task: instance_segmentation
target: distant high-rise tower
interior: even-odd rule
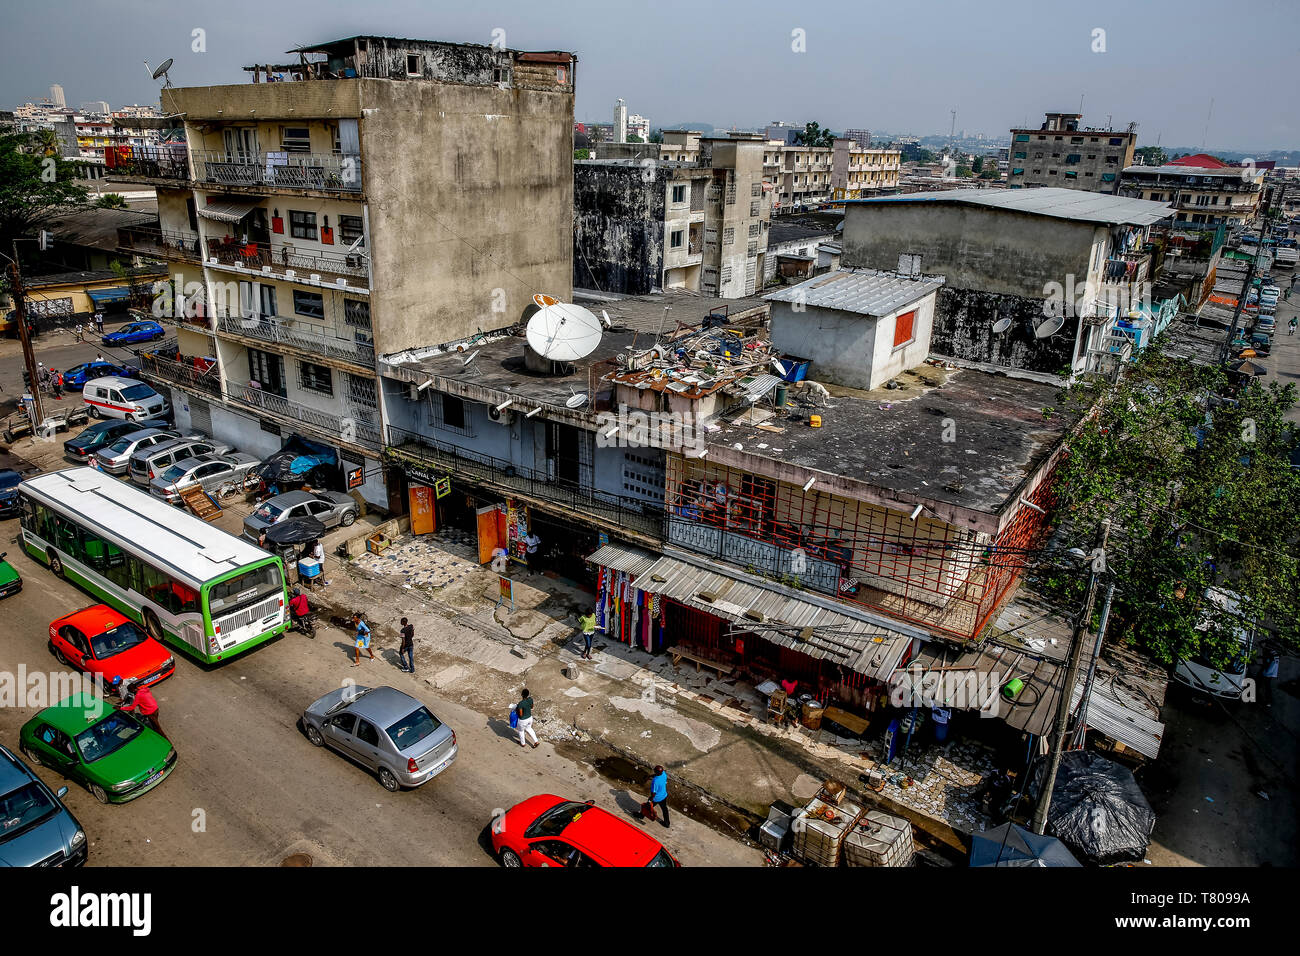
[[[52,104],[61,109],[66,108],[66,101],[64,91],[61,85],[54,84],[50,86],[49,97]]]
[[[624,100],[620,98],[617,101],[614,111],[614,124],[615,142],[619,143],[623,143],[627,142],[627,109]]]

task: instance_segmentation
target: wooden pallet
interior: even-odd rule
[[[180,494],[188,510],[205,521],[211,521],[222,514],[223,510],[211,496],[198,484],[194,484],[182,489]]]

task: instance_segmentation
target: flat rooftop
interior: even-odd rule
[[[765,423],[784,429],[779,434],[753,425],[719,421],[721,429],[706,436],[710,445],[741,446],[744,452],[853,479],[904,494],[997,515],[1016,494],[1023,480],[1040,466],[1076,419],[1057,409],[1059,386],[1002,375],[926,364],[897,377],[902,388],[867,391],[833,388],[823,407],[805,410],[821,415],[822,427],[812,428],[806,420],[776,417]],[[945,419],[953,420],[955,441],[943,442]],[[1044,417],[1043,408],[1055,408],[1051,417]],[[805,395],[808,389],[792,390],[792,394]]]
[[[995,189],[963,188],[898,196],[845,200],[846,205],[926,202],[977,205],[1068,220],[1112,224],[1149,225],[1174,215],[1174,208],[1165,203],[1091,192],[1053,187],[1038,187],[1030,189]]]

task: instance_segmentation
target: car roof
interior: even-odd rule
[[[196,456],[189,456],[174,462],[172,467],[179,467],[185,470],[188,470],[203,464],[222,460],[222,456],[207,454]]]
[[[102,698],[86,693],[77,693],[52,706],[43,709],[33,718],[74,736],[100,720],[112,709]]]
[[[349,712],[354,713],[371,721],[383,729],[420,707],[425,706],[421,701],[392,687],[383,686],[373,689],[356,700],[348,707]]]
[[[98,385],[122,388],[138,385],[147,384],[137,379],[120,376],[103,376],[88,381],[85,386]]]
[[[271,499],[267,502],[283,509],[308,501],[315,500],[316,496],[310,493],[300,490],[295,490],[282,493]]]
[[[19,757],[7,748],[0,744],[0,794],[5,794],[32,781],[35,777],[31,770],[21,761]]]
[[[106,604],[98,604],[79,609],[53,621],[52,626],[56,624],[60,625],[69,624],[76,627],[90,637],[130,620]]]
[[[119,437],[125,438],[129,438],[134,441],[146,438],[158,434],[164,434],[169,430],[160,428],[154,428],[153,427],[143,429],[137,432],[129,432]]]
[[[210,440],[200,436],[190,436],[171,439],[167,441],[156,444],[147,450],[147,456],[151,457],[156,454],[161,454],[187,443],[209,442]]]
[[[572,843],[590,856],[612,866],[645,866],[663,848],[660,843],[644,831],[598,806],[591,806],[564,829],[561,838]]]

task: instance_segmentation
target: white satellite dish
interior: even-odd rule
[[[571,409],[578,408],[587,403],[588,399],[587,393],[576,393],[570,396],[566,401],[566,406]]]
[[[1064,326],[1064,318],[1060,317],[1051,317],[1035,328],[1035,337],[1042,339],[1047,338],[1059,331]]]
[[[992,331],[996,334],[1000,334],[1008,330],[1012,323],[1012,319],[1007,316],[996,321],[992,327]]]
[[[604,325],[606,329],[612,328],[613,324],[609,316],[607,311],[602,309],[601,315]]]
[[[527,344],[539,355],[552,361],[569,362],[578,360],[590,354],[600,343],[602,332],[600,320],[586,308],[570,303],[558,303],[540,308],[528,321],[526,332]]]

